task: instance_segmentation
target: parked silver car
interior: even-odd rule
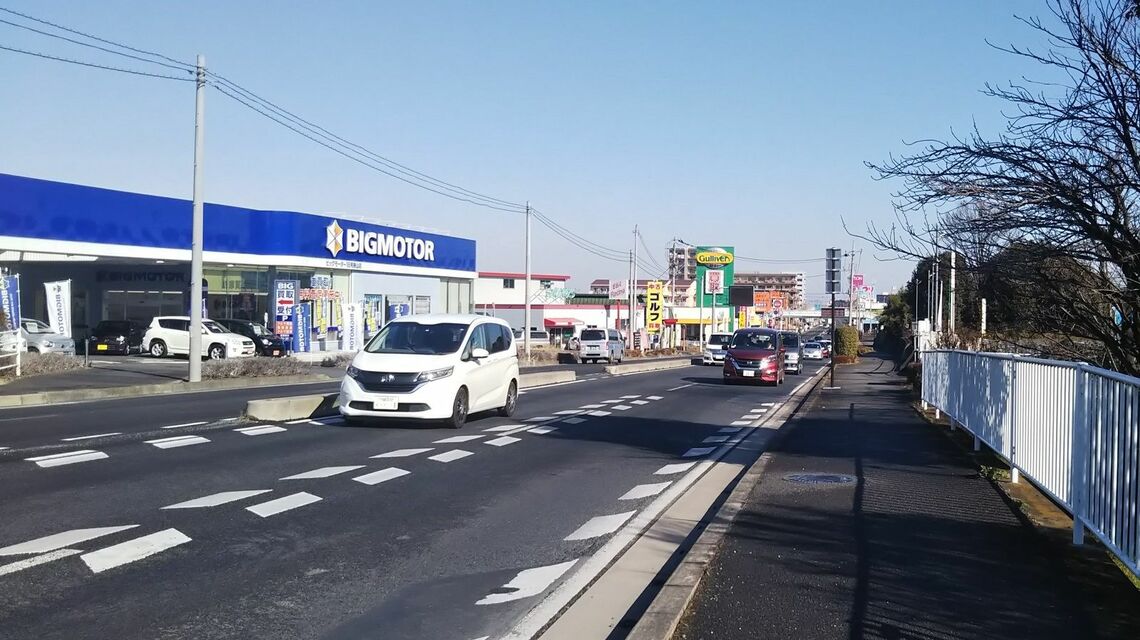
[[[75,355],[75,344],[73,339],[67,336],[56,333],[45,323],[35,319],[21,318],[21,336],[24,340],[27,352],[36,353],[61,353],[67,355]]]

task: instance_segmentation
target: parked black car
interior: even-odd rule
[[[216,319],[214,320],[230,331],[248,338],[255,343],[257,355],[276,357],[284,356],[286,352],[286,345],[280,337],[270,332],[261,324],[246,320],[234,319]]]
[[[140,324],[130,321],[113,321],[105,320],[99,322],[92,331],[87,343],[88,353],[97,354],[111,354],[128,355],[132,353],[141,353],[142,347],[142,340],[145,330]]]

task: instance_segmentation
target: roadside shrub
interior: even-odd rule
[[[845,357],[856,358],[859,354],[859,332],[853,327],[845,326],[838,328],[836,332],[835,351],[835,355]]]
[[[21,357],[21,371],[22,377],[63,373],[86,368],[82,358],[54,353],[23,353]],[[15,378],[15,368],[0,370],[0,379],[9,380]],[[11,358],[4,358],[0,363],[4,365],[15,363]]]
[[[257,377],[273,377],[311,374],[311,368],[307,364],[296,359],[287,357],[283,358],[250,357],[207,361],[202,364],[202,379],[248,378]]]
[[[320,363],[320,367],[331,368],[346,368],[351,362],[355,354],[351,353],[338,353],[333,355],[325,357]]]

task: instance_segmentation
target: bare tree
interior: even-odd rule
[[[1036,17],[1021,20],[1047,38],[1050,47],[1043,52],[1012,46],[996,48],[1044,66],[1062,82],[1015,82],[1005,86],[986,85],[984,93],[1014,106],[1003,131],[995,136],[984,136],[977,128],[946,141],[919,141],[917,154],[867,164],[882,179],[898,179],[904,186],[895,194],[896,224],[887,230],[872,226],[863,237],[881,248],[916,258],[947,249],[963,252],[966,269],[989,269],[998,257],[1016,258],[1016,273],[1043,310],[1040,330],[1075,341],[1100,345],[1102,363],[1132,374],[1140,374],[1140,239],[1136,198],[1140,197],[1140,5],[1137,0],[1052,0],[1049,6],[1059,26],[1048,26]],[[1124,321],[1117,327],[1114,310],[1119,310]]]

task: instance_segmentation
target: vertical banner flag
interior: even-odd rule
[[[663,306],[663,283],[659,281],[648,282],[647,288],[646,309],[646,321],[647,331],[652,334],[660,333],[664,319]]]
[[[4,324],[0,326],[0,331],[12,331],[18,329],[20,325],[20,285],[19,276],[15,275],[0,276],[0,308],[3,312]]]
[[[284,339],[291,340],[293,333],[293,318],[298,301],[300,285],[299,280],[274,280],[273,286],[274,306],[274,325],[273,332]]]
[[[695,259],[697,263],[697,280],[704,283],[702,306],[712,307],[714,295],[716,306],[722,306],[726,307],[730,304],[728,292],[733,283],[734,271],[734,247],[728,246],[703,246],[695,248]]]
[[[311,303],[300,303],[295,306],[293,317],[293,327],[292,348],[294,352],[307,352],[311,351],[312,318],[312,308]]]
[[[343,303],[342,340],[342,349],[346,351],[360,351],[363,347],[363,303]]]
[[[70,337],[71,333],[71,280],[63,280],[64,281],[45,282],[44,286],[47,294],[48,319],[53,332]]]

